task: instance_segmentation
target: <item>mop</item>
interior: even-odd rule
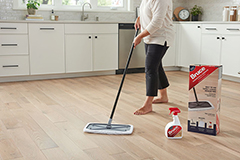
[[[214,107],[210,102],[206,100],[207,101],[200,101],[198,100],[196,92],[195,87],[193,87],[194,94],[195,96],[196,102],[189,102],[188,109],[190,111],[194,111],[209,110],[214,109]]]
[[[121,91],[124,81],[125,77],[130,61],[134,47],[134,43],[132,43],[132,44],[128,58],[125,69],[123,75],[121,83],[119,87],[119,88],[115,101],[108,123],[89,123],[84,127],[83,131],[86,132],[90,133],[107,134],[120,134],[124,135],[125,134],[132,134],[133,130],[133,125],[127,124],[112,124],[112,121],[113,117],[117,104]],[[137,29],[135,33],[135,38],[137,36],[138,32],[139,29]]]

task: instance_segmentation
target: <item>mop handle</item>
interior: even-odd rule
[[[133,51],[134,47],[134,43],[132,43],[132,44],[129,55],[126,65],[123,75],[121,83],[116,97],[114,105],[110,118],[111,121],[112,119],[114,114],[117,104],[121,91],[124,81],[127,70],[129,65],[130,61]],[[138,34],[139,28],[138,28],[135,33],[134,39]]]
[[[195,88],[194,86],[193,89],[195,97],[197,103],[198,105],[198,100]]]

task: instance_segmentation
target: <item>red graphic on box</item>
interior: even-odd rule
[[[167,132],[169,138],[170,137],[175,137],[182,129],[182,127],[180,126],[173,126],[169,128]]]
[[[190,90],[196,85],[206,78],[207,77],[217,69],[219,68],[215,66],[190,66],[189,79],[189,90]],[[193,69],[190,68],[193,67]]]

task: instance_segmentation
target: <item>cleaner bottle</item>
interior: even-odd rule
[[[169,116],[173,111],[173,122],[170,122],[166,125],[165,130],[165,136],[169,139],[181,139],[183,135],[182,131],[182,127],[181,125],[177,114],[181,112],[178,108],[169,108],[170,112]]]
[[[55,21],[55,19],[54,10],[52,8],[52,14],[51,12],[50,20]]]

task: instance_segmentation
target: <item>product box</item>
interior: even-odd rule
[[[197,65],[190,65],[189,80],[189,92],[188,115],[188,131],[212,135],[217,135],[220,131],[220,123],[219,118],[221,98],[221,90],[222,70],[222,66]]]

